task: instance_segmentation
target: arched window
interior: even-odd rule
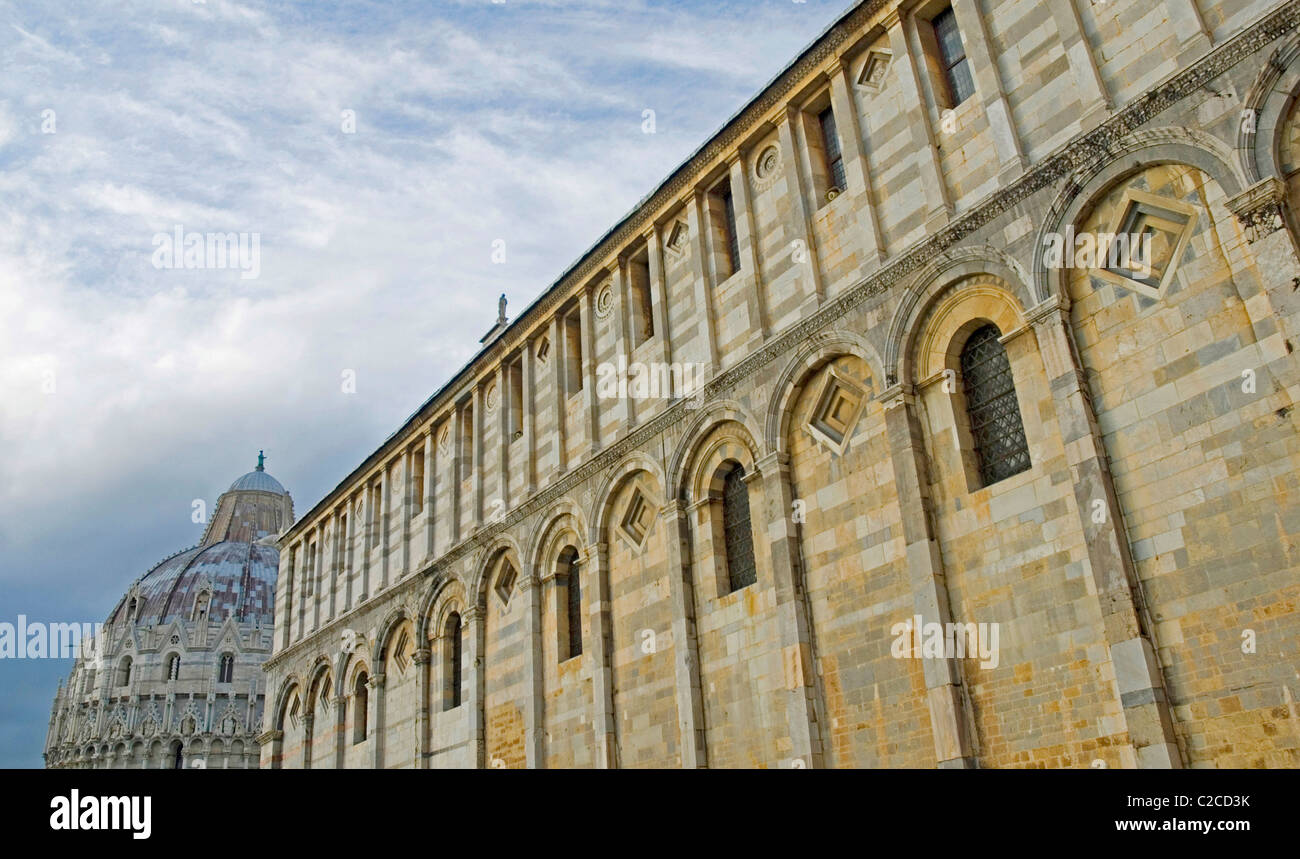
[[[974,331],[963,346],[960,358],[968,424],[981,485],[987,486],[1029,469],[1030,461],[1025,433],[1017,400],[1014,382],[1005,348],[1000,341],[1001,332],[995,325],[989,324]]]
[[[128,603],[126,618],[127,622],[134,622],[137,610],[137,600],[133,598]]]
[[[756,583],[756,572],[747,483],[745,469],[736,462],[724,479],[722,503],[723,535],[729,585],[731,592]]]
[[[233,675],[234,659],[233,654],[223,654],[220,658],[218,683],[228,683],[232,682]]]
[[[120,665],[118,681],[118,686],[127,686],[131,680],[132,661],[131,657],[127,656],[122,661]]]
[[[353,744],[361,743],[366,739],[367,731],[368,701],[368,675],[363,671],[357,675],[354,687],[353,704]]]
[[[453,612],[448,619],[445,626],[443,651],[444,655],[444,710],[450,710],[460,706],[461,702],[462,668],[462,625],[460,615]]]
[[[210,593],[206,590],[197,595],[194,605],[192,615],[192,620],[198,622],[206,621],[210,602]]]
[[[560,576],[558,580],[564,590],[562,602],[563,614],[560,641],[560,662],[582,654],[581,584],[580,573],[580,565],[576,549],[569,547],[562,553],[558,562]]]
[[[169,658],[167,664],[167,674],[166,676],[168,680],[176,680],[179,678],[180,658],[179,654],[172,654]]]
[[[173,761],[173,769],[183,769],[183,746],[178,742],[175,747]]]

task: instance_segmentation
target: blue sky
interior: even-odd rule
[[[0,2],[0,451],[0,621],[101,622],[131,581],[163,557],[198,541],[203,527],[190,521],[194,498],[209,504],[266,449],[268,470],[290,488],[299,514],[309,509],[472,355],[504,292],[516,314],[842,12],[848,0],[721,2],[510,0],[244,2],[173,0]],[[69,661],[0,659],[0,766],[39,766],[51,699]],[[233,270],[156,269],[153,236],[181,225],[189,231],[259,234],[261,270],[255,279]],[[342,393],[342,374],[355,372],[356,393]],[[655,110],[655,134],[641,130],[646,109]],[[505,264],[491,261],[496,240],[505,241]],[[355,132],[343,133],[344,111],[354,111]]]

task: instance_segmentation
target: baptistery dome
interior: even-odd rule
[[[273,540],[293,522],[292,499],[281,483],[265,471],[261,454],[256,468],[238,479],[219,498],[199,544],[163,559],[134,581],[111,611],[93,643],[82,650],[65,685],[61,684],[53,707],[45,751],[47,767],[257,767],[263,693],[260,665],[271,653],[278,554]]]

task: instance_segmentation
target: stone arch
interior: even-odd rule
[[[595,495],[590,520],[595,526],[594,535],[597,542],[605,532],[614,498],[627,479],[640,472],[646,472],[653,476],[663,492],[667,486],[661,465],[641,451],[634,451],[608,472]]]
[[[1259,72],[1243,99],[1243,120],[1238,125],[1236,155],[1246,182],[1252,184],[1266,178],[1285,179],[1281,158],[1282,137],[1287,118],[1291,113],[1300,94],[1300,33],[1292,35],[1276,48]],[[1248,122],[1244,111],[1254,111],[1254,122]]]
[[[411,620],[405,608],[400,606],[390,611],[380,626],[371,655],[371,664],[378,666],[383,666],[385,661],[387,648],[394,634],[401,628],[402,624]]]
[[[474,594],[476,606],[482,607],[486,598],[490,575],[503,555],[511,559],[516,571],[523,572],[522,560],[525,556],[513,534],[507,532],[498,535],[488,548],[480,553],[474,568],[473,586],[468,590]]]
[[[589,530],[587,515],[576,502],[568,499],[562,499],[550,508],[538,527],[534,531],[529,541],[530,550],[527,558],[535,575],[546,568],[552,542],[567,529],[575,534],[578,550],[584,553],[592,541],[592,534]]]
[[[683,435],[673,455],[667,474],[674,497],[685,500],[693,497],[691,492],[692,476],[696,470],[700,452],[699,448],[717,427],[727,424],[732,426],[732,433],[749,451],[752,463],[758,461],[763,456],[757,440],[763,437],[757,423],[745,408],[735,401],[723,401],[714,404],[697,416]]]
[[[917,381],[912,372],[912,347],[918,328],[940,296],[953,285],[969,281],[976,276],[994,276],[1004,284],[1023,308],[1034,306],[1028,273],[1018,261],[1006,254],[990,247],[981,246],[956,249],[945,254],[925,267],[910,280],[899,303],[890,326],[884,364],[886,374],[885,385],[891,385],[901,381]]]
[[[421,598],[415,623],[417,641],[427,643],[432,636],[432,631],[440,628],[437,623],[430,624],[440,600],[448,589],[457,586],[463,593],[463,585],[458,577],[446,570],[435,575],[429,587]]]
[[[1035,239],[1033,270],[1033,301],[1025,307],[1056,297],[1067,300],[1067,287],[1063,269],[1047,267],[1045,259],[1046,240],[1050,235],[1059,233],[1085,219],[1096,203],[1118,183],[1131,176],[1162,164],[1179,164],[1201,170],[1220,186],[1229,199],[1241,192],[1248,186],[1248,179],[1239,157],[1223,142],[1207,133],[1192,129],[1163,127],[1136,132],[1121,139],[1107,160],[1098,161],[1078,171],[1067,181],[1050,208]]]
[[[273,709],[274,719],[273,724],[274,730],[284,731],[284,721],[288,706],[296,692],[301,698],[302,683],[296,674],[290,674],[282,681],[275,700],[275,705]]]
[[[841,355],[852,354],[864,361],[872,371],[878,372],[883,365],[876,351],[864,337],[846,330],[834,330],[820,333],[810,339],[789,362],[775,385],[765,424],[765,446],[767,451],[784,451],[792,408],[808,378],[828,362]]]

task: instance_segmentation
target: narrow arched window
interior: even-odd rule
[[[180,658],[178,654],[174,654],[169,657],[167,665],[167,680],[176,680],[179,678]]]
[[[218,682],[223,683],[228,683],[232,682],[233,675],[234,657],[230,654],[223,654],[220,660]]]
[[[462,663],[462,627],[460,615],[452,612],[446,623],[444,635],[444,710],[451,710],[461,705]]]
[[[357,675],[354,688],[353,703],[353,744],[360,743],[366,739],[368,710],[368,677],[364,671]]]
[[[132,664],[132,659],[128,656],[123,659],[120,666],[118,681],[118,686],[126,686],[130,683]]]
[[[746,472],[739,463],[735,463],[724,479],[722,509],[724,546],[730,590],[734,591],[756,582],[756,571]]]
[[[173,762],[173,769],[183,769],[183,746],[178,742],[175,747]]]
[[[1000,341],[1001,331],[990,323],[978,329],[968,338],[962,349],[960,360],[969,429],[981,485],[987,486],[1030,468],[1029,452],[1012,374],[1005,348]]]
[[[559,562],[563,575],[562,582],[564,590],[564,621],[561,662],[582,654],[581,590],[580,567],[577,551],[570,546],[561,556]]]

